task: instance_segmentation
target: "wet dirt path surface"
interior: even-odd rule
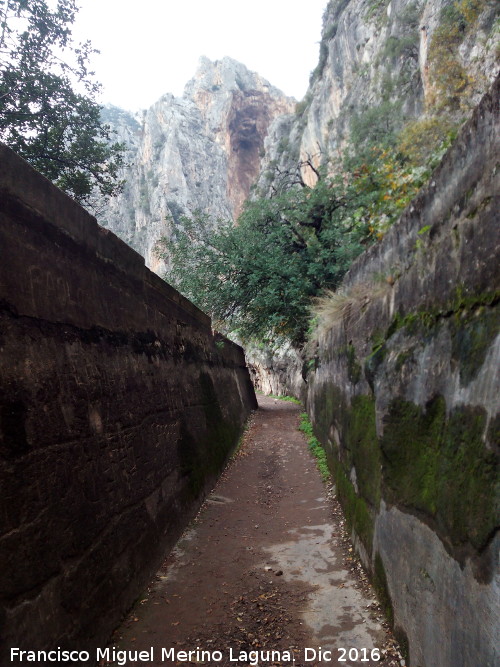
[[[343,519],[337,503],[321,480],[302,433],[298,430],[300,407],[292,403],[259,396],[259,409],[253,416],[242,446],[227,468],[197,517],[163,565],[148,590],[113,636],[115,650],[127,651],[127,665],[141,664],[135,651],[149,651],[149,665],[204,664],[224,666],[249,664],[270,665],[359,665],[393,667],[400,664],[374,597],[343,533]]]

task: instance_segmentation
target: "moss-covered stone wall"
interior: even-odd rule
[[[319,340],[315,365],[307,375],[308,409],[317,435],[326,448],[338,492],[359,553],[369,569],[389,617],[408,651],[411,667],[464,667],[499,664],[500,658],[496,637],[500,606],[499,588],[500,500],[499,464],[500,362],[500,224],[499,115],[500,80],[496,81],[434,174],[428,187],[414,200],[401,219],[379,244],[360,257],[346,278],[344,288],[352,303]],[[364,302],[356,301],[356,286],[363,284]]]

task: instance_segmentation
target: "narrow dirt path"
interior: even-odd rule
[[[209,664],[223,666],[250,664],[269,665],[360,665],[392,667],[400,663],[374,597],[343,533],[343,519],[338,505],[322,482],[303,435],[297,430],[300,408],[296,404],[259,396],[259,410],[255,413],[240,450],[228,467],[197,517],[160,570],[145,595],[113,637],[116,650],[129,651],[127,665],[137,665],[134,651],[149,651],[149,664]]]

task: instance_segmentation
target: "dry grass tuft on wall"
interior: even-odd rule
[[[342,321],[348,331],[356,327],[363,313],[372,301],[386,296],[390,291],[394,280],[390,277],[383,280],[378,279],[368,282],[362,282],[345,288],[325,291],[323,295],[314,299],[311,310],[314,324],[310,338],[313,342],[318,340],[329,330]]]

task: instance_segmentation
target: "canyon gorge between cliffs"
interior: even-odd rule
[[[91,215],[36,172],[7,147],[0,145],[1,243],[7,250],[0,272],[0,479],[4,505],[0,528],[0,664],[26,664],[11,658],[13,647],[97,652],[108,645],[131,655],[145,650],[144,662],[165,665],[160,648],[174,645],[179,653],[200,647],[225,654],[204,662],[221,665],[228,651],[257,651],[280,650],[274,661],[301,664],[359,664],[422,667],[496,667],[500,662],[500,480],[500,316],[500,18],[496,3],[480,0],[330,0],[325,9],[319,59],[304,100],[295,101],[230,57],[213,62],[203,56],[182,97],[165,94],[149,110],[136,114],[108,105],[102,114],[126,149],[122,193],[108,201],[96,196]],[[337,286],[328,317],[320,314],[304,339],[244,340],[229,329],[215,332],[215,320],[162,279],[170,264],[161,239],[175,239],[189,217],[235,223],[249,201],[272,200],[292,185],[309,192],[350,157],[361,174],[375,154],[386,161],[388,189],[365,205],[378,212],[368,240]],[[396,212],[385,203],[414,181],[422,179]],[[319,481],[306,441],[323,459],[324,484]],[[332,660],[318,654],[321,641],[325,650],[352,649]],[[292,397],[303,406],[302,436],[298,430],[298,407],[277,397]],[[406,151],[407,162],[396,174],[394,154]],[[389,133],[391,137],[377,155],[373,148]],[[306,646],[316,646],[315,658],[305,660]],[[424,166],[418,150],[433,156]]]

